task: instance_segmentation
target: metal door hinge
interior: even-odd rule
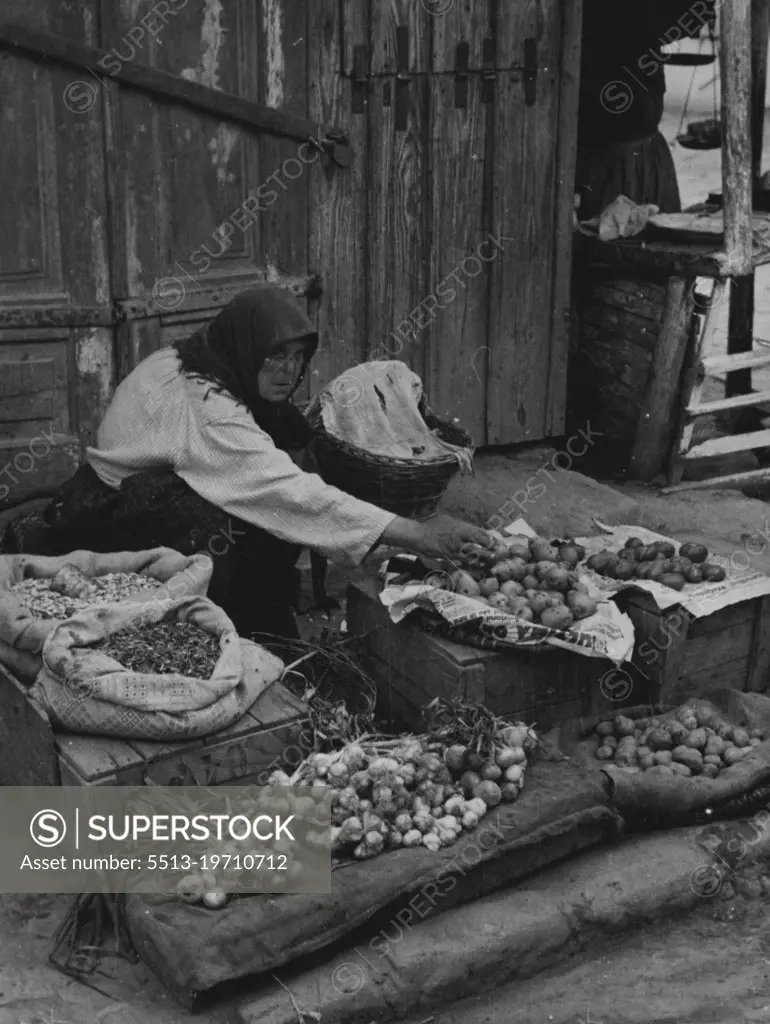
[[[407,128],[410,109],[409,85],[411,78],[409,71],[409,29],[405,26],[399,26],[396,31],[397,67],[395,105],[395,127],[397,131],[403,131]]]
[[[524,87],[525,101],[526,105],[531,106],[536,102],[537,94],[537,79],[538,63],[537,38],[527,38],[524,42]]]
[[[459,109],[467,109],[468,93],[469,61],[470,48],[468,42],[464,41],[457,45],[455,63],[456,63],[455,76],[455,107]]]
[[[367,104],[368,88],[367,51],[365,45],[356,45],[353,51],[353,75],[352,98],[352,114],[365,114]]]

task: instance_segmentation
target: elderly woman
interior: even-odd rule
[[[186,554],[207,550],[216,565],[208,595],[227,612],[242,635],[258,632],[290,638],[298,634],[290,606],[293,568],[301,547],[309,547],[332,561],[357,566],[379,543],[430,556],[456,558],[464,544],[490,545],[488,532],[441,515],[425,524],[405,520],[335,489],[298,465],[311,437],[306,421],[291,401],[318,346],[318,334],[294,296],[287,289],[266,285],[242,292],[209,325],[182,342],[149,355],[119,385],[98,432],[96,447],[87,448],[87,462],[43,513],[45,524],[33,550],[45,554],[61,554],[80,548],[104,552],[168,546]]]

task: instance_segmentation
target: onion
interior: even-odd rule
[[[202,899],[203,905],[210,909],[221,909],[229,902],[229,894],[221,890],[212,890],[204,893]]]

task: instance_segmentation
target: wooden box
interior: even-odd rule
[[[619,707],[604,699],[602,677],[615,670],[609,661],[554,649],[544,653],[488,651],[454,643],[428,633],[407,620],[394,625],[379,599],[377,582],[371,580],[352,584],[347,591],[347,628],[351,635],[366,634],[366,667],[377,683],[379,694],[379,711],[386,719],[399,720],[412,730],[420,730],[424,724],[420,709],[436,696],[480,702],[498,715],[523,719],[545,731],[567,718],[606,710],[606,706]]]
[[[154,743],[65,734],[54,731],[45,713],[29,696],[25,687],[0,664],[0,784],[5,785],[209,785],[227,785],[238,781],[255,783],[264,772],[278,767],[281,756],[288,746],[298,743],[301,731],[308,723],[307,708],[279,683],[272,684],[243,718],[232,726],[207,738],[179,743]]]
[[[728,687],[745,691],[764,692],[770,680],[770,596],[760,597],[733,605],[705,617],[696,619],[680,606],[661,611],[648,594],[629,591],[622,592],[615,599],[619,607],[629,615],[634,625],[636,638],[634,656],[628,671],[633,688],[633,704],[654,703],[677,704],[715,688]]]

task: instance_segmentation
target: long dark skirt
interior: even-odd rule
[[[619,195],[624,195],[639,205],[651,203],[657,205],[662,213],[678,213],[682,209],[674,162],[670,148],[661,132],[657,130],[653,135],[633,143],[615,143],[600,147],[581,148],[578,153],[576,176],[576,192],[582,197],[578,215],[581,221],[596,216]]]
[[[233,517],[200,497],[172,471],[158,470],[139,472],[125,479],[118,491],[104,484],[89,465],[81,467],[42,514],[11,524],[2,543],[3,552],[33,553],[58,556],[80,548],[97,552],[138,551],[165,545],[187,556],[201,552],[210,554],[215,566],[208,594],[229,616],[242,637],[262,632],[289,639],[299,635],[291,607],[295,586],[295,565],[300,549]]]

